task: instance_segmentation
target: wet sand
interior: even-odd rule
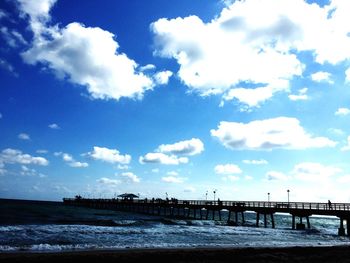
[[[280,248],[204,248],[182,249],[130,249],[103,251],[93,251],[65,252],[29,253],[25,252],[13,253],[0,253],[0,262],[45,262],[54,263],[58,262],[62,263],[69,262],[96,262],[100,263],[111,262],[119,263],[126,262],[135,262],[139,263],[144,262],[159,262],[170,263],[181,262],[185,263],[200,262],[240,262],[238,263],[251,262],[306,262],[311,263],[316,262],[320,263],[335,262],[350,262],[350,246],[337,246],[333,247],[302,247]]]

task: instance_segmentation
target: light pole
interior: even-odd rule
[[[216,188],[215,190],[213,190],[214,197],[214,201],[215,201],[215,197],[217,190]]]
[[[288,208],[289,206],[289,201],[290,203],[289,195],[290,191],[291,190],[287,189],[288,201]]]
[[[270,193],[268,193],[268,202],[270,202]]]
[[[206,192],[206,200],[207,202],[208,193],[208,189]]]

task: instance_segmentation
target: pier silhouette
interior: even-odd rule
[[[256,212],[256,227],[259,227],[260,217],[262,215],[264,228],[270,226],[275,229],[274,213],[286,213],[292,215],[292,229],[301,230],[311,227],[309,218],[313,215],[326,216],[334,216],[339,218],[340,222],[338,230],[338,234],[342,236],[346,235],[350,236],[350,203],[336,203],[294,202],[248,201],[221,201],[195,200],[161,199],[141,199],[125,198],[99,199],[83,198],[79,195],[74,198],[64,198],[63,201],[65,205],[81,206],[99,209],[105,209],[127,211],[155,215],[197,219],[214,220],[216,215],[222,221],[222,211],[228,211],[228,224],[233,225],[244,224],[245,221],[244,212]],[[346,232],[344,226],[344,220],[346,223]],[[306,227],[303,220],[306,219]],[[299,219],[297,223],[296,219]]]

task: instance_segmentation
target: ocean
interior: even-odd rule
[[[173,248],[238,247],[273,247],[350,245],[350,238],[337,236],[339,220],[335,218],[310,217],[311,229],[305,230],[291,230],[291,215],[275,214],[276,228],[264,228],[262,220],[259,228],[255,227],[255,213],[245,213],[246,224],[239,226],[227,226],[227,213],[223,212],[222,220],[203,220],[177,219],[126,212],[67,206],[60,202],[29,201],[0,199],[0,252],[12,252],[25,251],[34,252],[90,250],[101,250],[135,248]]]

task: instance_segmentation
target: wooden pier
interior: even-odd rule
[[[291,228],[299,230],[305,229],[304,218],[306,221],[306,227],[311,228],[309,218],[311,215],[330,216],[334,216],[340,219],[338,234],[342,236],[346,235],[350,236],[350,203],[322,203],[300,202],[275,202],[253,201],[217,201],[197,200],[157,199],[139,199],[135,200],[131,199],[90,199],[78,197],[74,198],[63,198],[64,204],[77,206],[81,206],[100,209],[105,209],[127,211],[171,217],[181,217],[197,219],[214,220],[216,215],[222,221],[222,211],[228,211],[228,224],[233,225],[243,224],[245,220],[244,213],[250,211],[256,213],[256,227],[259,227],[260,215],[263,219],[264,227],[268,227],[268,220],[272,228],[275,228],[274,213],[286,213],[292,215],[292,224]],[[346,232],[344,226],[344,220],[346,223]],[[295,222],[298,217],[299,222]]]

